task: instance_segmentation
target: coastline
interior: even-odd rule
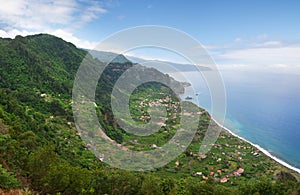
[[[211,117],[211,121],[212,119],[216,124],[222,128],[222,130],[226,131],[233,136],[238,138],[248,143],[254,147],[256,148],[267,156],[275,161],[280,164],[291,170],[292,170],[300,174],[300,169],[289,164],[283,160],[273,155],[268,151],[260,146],[260,145],[253,143],[238,135],[234,133],[229,129],[226,127],[222,125],[215,119]],[[199,105],[198,107],[200,107]]]
[[[220,124],[216,119],[212,117],[210,113],[205,109],[209,114],[210,114],[211,118],[211,120],[215,122],[218,126],[222,128],[222,130],[226,131],[227,132],[233,136],[238,138],[248,143],[264,154],[268,157],[275,161],[281,165],[297,173],[298,174],[300,174],[300,168],[295,167],[293,166],[281,159],[272,154],[267,150],[262,147],[258,144],[253,143],[250,141],[238,135],[228,128]],[[179,98],[183,101],[185,100],[185,96],[189,95],[190,94],[186,94],[186,89],[185,87],[185,92],[179,95]],[[198,103],[192,101],[192,103],[193,103],[200,108],[204,109],[201,105],[198,105]],[[192,95],[193,98],[197,98],[196,97]]]

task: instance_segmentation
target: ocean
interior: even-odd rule
[[[300,76],[295,74],[287,74],[253,71],[244,71],[222,70],[221,74],[223,78],[227,97],[226,100],[227,108],[224,126],[229,129],[235,134],[263,148],[274,156],[297,168],[300,168]],[[182,97],[193,96],[193,101],[210,112],[211,107],[210,92],[200,74],[195,72],[190,72],[184,75],[188,75],[188,79],[197,94],[192,93],[191,87],[188,87]],[[215,120],[223,120],[217,118]]]

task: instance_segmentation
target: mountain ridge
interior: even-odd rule
[[[186,151],[164,167],[144,173],[131,172],[111,167],[101,161],[89,150],[90,146],[82,141],[74,123],[71,98],[73,82],[78,68],[85,57],[100,66],[105,66],[102,62],[94,58],[86,51],[77,48],[73,45],[51,35],[40,34],[27,37],[18,36],[14,39],[0,39],[0,165],[0,193],[5,192],[10,189],[30,189],[31,193],[48,194],[188,194],[242,194],[267,193],[280,194],[284,192],[297,193],[300,189],[293,173],[261,154],[258,158],[249,152],[257,151],[242,141],[223,132],[211,151],[204,157],[197,154],[198,149],[210,119],[209,114],[201,109],[199,128],[195,137]],[[159,147],[171,138],[177,126],[179,119],[174,112],[179,110],[167,105],[176,105],[177,97],[165,86],[155,83],[149,83],[142,86],[133,94],[131,100],[134,106],[130,108],[136,121],[143,123],[147,122],[148,115],[147,108],[151,102],[160,99],[166,108],[170,108],[170,115],[163,129],[151,137],[136,137],[123,131],[116,122],[109,106],[112,88],[119,76],[134,64],[129,61],[125,63],[110,63],[100,78],[96,93],[96,110],[99,120],[106,134],[117,142],[135,150],[150,150]],[[180,88],[180,84],[157,70],[149,69],[149,73],[176,85]],[[228,173],[238,169],[242,165],[245,172],[238,177]],[[223,178],[228,178],[228,182],[222,184]]]

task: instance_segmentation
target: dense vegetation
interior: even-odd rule
[[[26,37],[18,36],[14,39],[0,39],[0,191],[6,192],[12,189],[18,189],[22,192],[47,194],[234,194],[299,194],[300,186],[297,175],[268,158],[251,146],[227,133],[223,132],[207,156],[197,156],[197,152],[209,121],[209,115],[201,109],[199,128],[193,141],[186,151],[176,159],[164,167],[148,172],[131,172],[117,169],[109,166],[99,161],[77,134],[73,119],[71,105],[72,101],[71,96],[73,81],[77,70],[82,60],[88,53],[58,38],[48,35],[35,35]],[[99,82],[96,95],[97,110],[100,122],[103,126],[106,133],[110,138],[134,150],[147,150],[159,147],[173,136],[179,119],[171,116],[176,116],[176,109],[170,109],[166,125],[163,129],[152,136],[140,137],[127,134],[117,125],[111,112],[110,103],[111,91],[117,78],[133,64],[127,61],[116,61],[108,66]],[[156,83],[150,83],[139,88],[131,97],[131,109],[133,118],[142,123],[147,121],[149,102],[161,99],[163,104],[174,105],[179,101],[170,90],[164,86]],[[151,70],[153,74],[169,80],[175,85],[182,86],[177,82],[155,70]],[[238,176],[233,176],[231,172],[242,167],[245,172]],[[97,65],[104,66],[100,61],[89,56]],[[219,182],[223,177],[228,177],[229,181],[225,183]]]

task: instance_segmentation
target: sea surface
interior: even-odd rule
[[[220,72],[223,78],[227,97],[226,100],[227,108],[224,126],[229,129],[234,133],[242,137],[251,142],[260,146],[278,158],[297,168],[300,168],[300,75],[293,74],[273,73],[254,71],[239,71],[225,70]],[[193,96],[193,101],[210,112],[211,108],[211,98],[209,89],[200,74],[192,71],[187,74],[192,87],[188,87],[182,97]],[[221,121],[222,119],[215,118]],[[194,88],[194,91],[190,89]]]

